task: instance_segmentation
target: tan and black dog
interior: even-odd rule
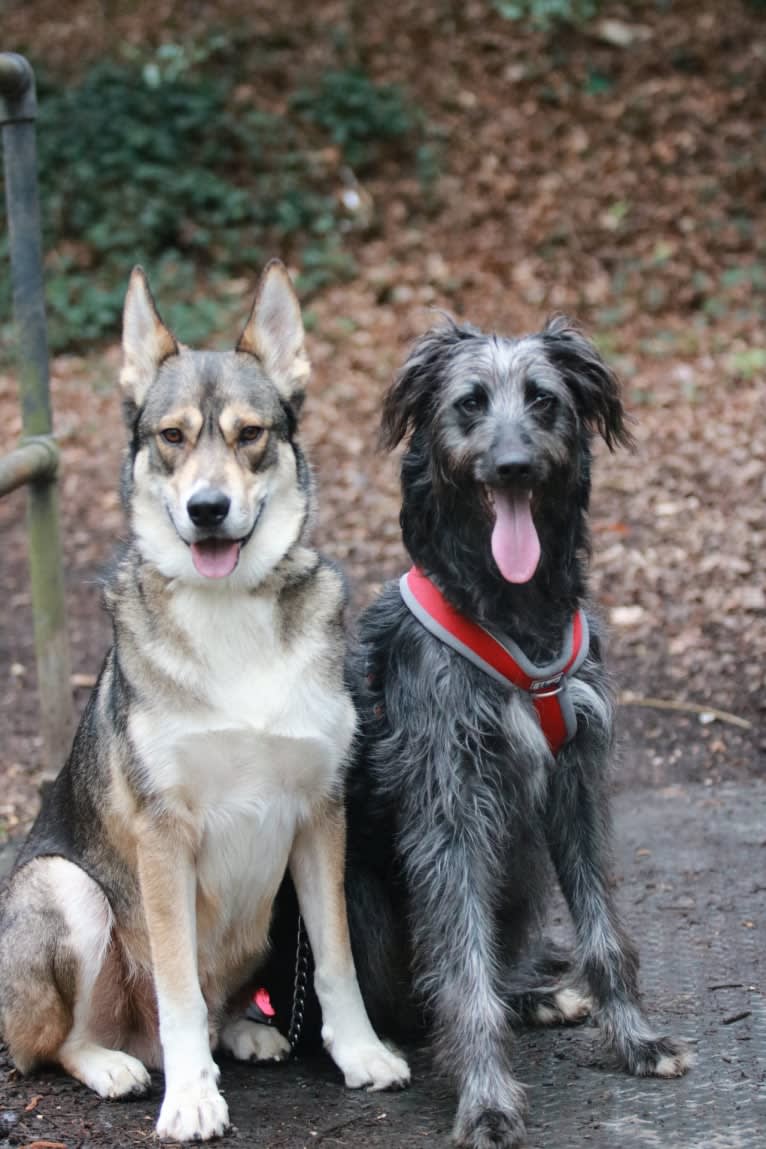
[[[274,895],[289,864],[314,955],[325,1045],[351,1087],[387,1088],[408,1082],[408,1065],[376,1039],[363,1006],[350,953],[343,890],[344,845],[343,774],[356,720],[343,680],[343,585],[337,572],[310,545],[312,478],[295,434],[308,371],[300,309],[284,267],[275,261],[264,272],[250,318],[234,352],[194,351],[180,345],[159,318],[142,270],[134,270],[125,302],[121,382],[131,439],[122,483],[131,532],[106,588],[115,639],[77,732],[70,758],[48,794],[0,905],[0,1021],[15,1064],[24,1072],[53,1061],[105,1098],[145,1092],[149,1067],[165,1068],[165,1093],[157,1125],[158,1135],[182,1141],[220,1136],[229,1120],[211,1051],[218,1045],[240,1059],[281,1058],[290,1048],[281,1034],[228,1009],[265,950]]]

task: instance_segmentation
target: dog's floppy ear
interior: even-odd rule
[[[237,344],[237,350],[257,357],[284,399],[294,405],[303,398],[303,388],[310,371],[310,365],[304,349],[304,331],[299,301],[284,264],[276,259],[268,263],[261,276],[250,316]]]
[[[148,388],[153,381],[162,362],[170,356],[178,353],[178,343],[159,316],[145,273],[138,265],[132,271],[124,304],[122,336],[123,363],[120,375],[120,383],[127,405],[134,410],[142,408]]]
[[[633,440],[627,425],[627,416],[622,405],[619,382],[614,372],[609,368],[592,342],[588,340],[575,324],[565,316],[558,315],[550,319],[543,330],[542,337],[548,357],[563,377],[574,397],[578,411],[585,422],[600,433],[611,451],[618,445],[630,446]]]
[[[443,381],[446,362],[457,344],[471,335],[469,329],[460,327],[447,315],[445,326],[431,329],[418,339],[384,399],[380,437],[380,445],[387,450],[394,449],[417,423],[427,420],[430,408]]]

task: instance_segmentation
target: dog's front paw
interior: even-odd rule
[[[192,1085],[168,1088],[160,1112],[156,1128],[157,1135],[162,1140],[171,1140],[180,1142],[203,1141],[222,1136],[229,1125],[228,1108],[211,1075]]]
[[[453,1140],[460,1149],[520,1149],[525,1144],[526,1090],[511,1074],[490,1062],[476,1069],[477,1076],[466,1078],[461,1091],[453,1133]],[[490,1080],[495,1082],[488,1096],[486,1090]]]
[[[410,1083],[410,1069],[403,1057],[377,1039],[373,1039],[346,1046],[336,1043],[328,1044],[328,1048],[335,1062],[344,1074],[345,1083],[348,1088],[357,1088],[366,1087],[370,1091],[404,1088]]]
[[[525,1125],[522,1111],[493,1109],[479,1109],[469,1111],[463,1114],[459,1113],[453,1131],[453,1142],[460,1149],[520,1149],[525,1143]]]
[[[238,1060],[247,1061],[283,1061],[290,1055],[290,1045],[286,1038],[275,1028],[244,1018],[240,1018],[224,1026],[220,1036],[220,1046]]]
[[[641,1041],[627,1050],[625,1060],[627,1070],[637,1076],[651,1076],[663,1078],[676,1078],[684,1075],[694,1062],[693,1053],[683,1041],[666,1036]]]

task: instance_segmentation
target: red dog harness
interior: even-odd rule
[[[564,643],[564,651],[560,658],[545,666],[535,666],[514,642],[506,638],[501,642],[481,626],[469,620],[452,607],[428,577],[414,567],[400,579],[400,592],[406,606],[427,630],[496,680],[505,684],[510,683],[531,696],[543,732],[554,755],[575,736],[577,728],[577,719],[567,687],[569,677],[575,673],[587,656],[589,648],[589,629],[584,611],[579,608],[568,628]]]

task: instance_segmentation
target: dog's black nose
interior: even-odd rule
[[[208,489],[196,492],[188,501],[187,506],[188,514],[194,525],[202,528],[219,526],[227,516],[230,506],[231,499],[223,492],[213,489]]]
[[[525,483],[531,481],[533,474],[533,465],[531,456],[523,451],[513,451],[500,455],[495,462],[495,468],[498,479],[507,482]]]

